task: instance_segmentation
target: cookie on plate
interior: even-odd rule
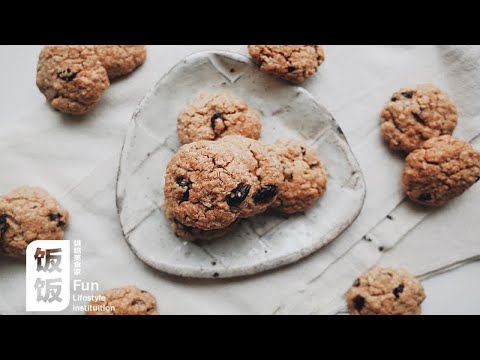
[[[273,207],[279,211],[288,214],[292,214],[304,211],[313,205],[325,192],[327,188],[327,173],[314,151],[301,141],[295,140],[278,140],[274,145],[275,150],[281,165],[284,179],[279,188],[278,196]]]
[[[202,94],[189,103],[182,111],[177,120],[177,131],[182,144],[187,144],[195,141],[206,140],[215,140],[227,135],[240,135],[254,139],[259,139],[261,130],[261,123],[260,116],[253,110],[242,100],[232,95],[224,93],[217,94]]]
[[[385,106],[381,116],[381,130],[385,141],[391,149],[399,152],[408,153],[419,147],[425,141],[431,138],[443,135],[451,135],[457,125],[458,117],[456,106],[445,92],[433,85],[429,84],[422,84],[401,89],[394,94]]]
[[[95,51],[101,63],[106,70],[109,78],[114,79],[129,74],[144,63],[146,59],[146,49],[144,45],[95,45]]]
[[[300,84],[310,77],[315,74],[319,66],[324,62],[325,56],[322,46],[318,45],[249,45],[248,50],[254,62],[259,66],[261,71],[275,76],[291,82],[295,84]]]
[[[237,227],[238,223],[238,220],[226,227],[218,229],[210,230],[204,230],[184,225],[178,220],[174,217],[171,211],[168,206],[164,206],[163,209],[170,225],[176,236],[184,240],[191,241],[208,241],[218,239],[224,237]]]
[[[17,189],[4,196],[0,196],[0,252],[11,257],[21,258],[25,256],[27,246],[34,240],[61,240],[64,236],[63,228],[67,225],[69,217],[68,211],[59,205],[57,201],[43,189],[35,187],[28,187],[24,186]]]
[[[355,281],[352,287],[348,292],[346,298],[349,310],[352,315],[419,315],[421,312],[421,305],[425,298],[424,290],[419,280],[409,273],[403,270],[391,268],[374,267]]]
[[[427,141],[418,149],[414,151],[407,156],[402,178],[402,186],[407,196],[413,201],[422,205],[439,206],[460,195],[480,179],[480,152],[476,151],[468,142],[460,140],[448,135],[444,135]]]
[[[54,45],[56,46],[45,46],[40,54],[37,69],[37,76],[36,83],[38,88],[44,95],[53,108],[67,114],[78,115],[82,115],[88,113],[100,100],[103,93],[110,85],[107,73],[98,58],[92,46]]]
[[[133,287],[112,289],[98,295],[104,298],[96,301],[92,300],[89,305],[89,308],[86,312],[87,315],[158,315],[156,300],[151,294],[146,291]]]

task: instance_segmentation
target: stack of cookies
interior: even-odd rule
[[[261,117],[242,100],[228,94],[202,94],[186,106],[178,118],[177,128],[180,139],[183,145],[168,164],[165,179],[165,198],[164,211],[176,235],[187,240],[207,240],[222,237],[234,228],[240,219],[252,217],[272,208],[286,215],[301,212],[312,206],[326,191],[326,172],[313,150],[309,149],[303,142],[295,140],[279,140],[273,146],[258,140],[261,129]]]
[[[422,84],[402,89],[394,94],[385,106],[381,116],[381,128],[384,139],[391,149],[407,155],[402,178],[402,186],[407,196],[414,202],[428,206],[440,206],[463,193],[480,179],[480,152],[476,151],[469,143],[451,136],[458,123],[458,113],[455,105],[446,93],[434,85],[428,84]]]

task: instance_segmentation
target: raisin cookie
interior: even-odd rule
[[[457,124],[458,116],[456,107],[445,92],[431,84],[423,84],[402,89],[393,94],[390,100],[385,106],[381,116],[381,128],[384,139],[392,150],[408,153],[419,147],[425,141],[431,138],[443,135],[451,135]]]
[[[278,196],[273,207],[279,211],[288,214],[292,214],[304,211],[310,207],[325,193],[327,186],[327,173],[317,157],[316,153],[301,141],[295,140],[278,140],[274,145],[279,161],[280,161],[284,179],[279,188]]]
[[[101,63],[106,70],[109,78],[112,79],[126,75],[132,72],[146,61],[146,49],[144,45],[99,45],[95,47],[95,51]]]
[[[177,123],[177,130],[182,144],[187,144],[195,141],[206,140],[215,140],[227,135],[242,135],[254,139],[260,138],[261,124],[259,115],[254,111],[242,100],[228,94],[221,93],[219,94],[201,94],[184,108],[178,118]]]
[[[55,46],[45,46],[40,54],[37,69],[37,76],[36,83],[38,88],[45,96],[52,107],[66,114],[81,115],[88,113],[100,100],[103,93],[110,85],[107,73],[98,58],[92,46],[77,46],[57,45]]]
[[[27,246],[34,240],[58,240],[63,239],[64,235],[63,229],[68,222],[69,216],[68,212],[53,198],[44,190],[35,187],[21,187],[8,194],[0,197],[0,252],[11,257],[21,258],[25,256]]]
[[[325,57],[323,49],[320,45],[249,45],[248,50],[254,62],[259,65],[261,71],[275,76],[291,82],[295,84],[300,84],[310,77],[315,74],[318,68],[324,61]]]
[[[262,184],[271,184],[276,186],[280,175],[276,174],[270,178],[260,170],[261,166],[255,156],[255,152],[226,141],[200,141],[182,146],[167,166],[165,181],[165,203],[170,209],[174,218],[184,225],[204,230],[211,230],[223,228],[230,225],[237,219],[252,216],[265,210],[266,206],[262,198],[259,203],[258,195],[262,190]]]
[[[88,315],[158,315],[156,308],[156,300],[149,292],[133,287],[126,287],[109,290],[99,295],[104,297],[104,300],[91,301],[89,305],[90,309],[85,313]]]
[[[168,206],[164,206],[163,209],[169,223],[176,236],[184,240],[191,241],[206,241],[218,239],[224,237],[237,227],[238,221],[237,221],[226,227],[218,229],[210,230],[204,230],[184,225],[178,220],[174,217],[171,211]]]
[[[407,156],[402,178],[402,185],[405,192],[410,199],[417,203],[430,206],[441,206],[453,198],[460,195],[480,179],[480,152],[476,151],[468,142],[447,135],[427,140],[419,149],[414,151]]]
[[[349,310],[352,315],[419,315],[421,312],[421,304],[426,297],[422,286],[419,280],[409,273],[403,270],[388,268],[374,267],[355,281],[352,287],[347,294],[346,298]]]

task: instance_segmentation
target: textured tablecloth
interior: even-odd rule
[[[379,131],[379,115],[383,105],[394,91],[405,85],[423,82],[432,82],[447,90],[458,106],[460,118],[455,135],[470,140],[480,133],[480,48],[467,46],[325,46],[326,60],[316,76],[304,85],[333,115],[342,127],[363,170],[367,185],[367,196],[365,205],[357,221],[332,243],[315,254],[294,265],[252,277],[230,280],[204,280],[182,279],[163,274],[146,266],[131,252],[122,235],[115,205],[115,186],[119,155],[126,128],[138,103],[154,82],[179,61],[192,52],[208,49],[224,49],[247,54],[246,46],[149,46],[147,63],[131,76],[114,82],[95,111],[84,118],[66,116],[53,111],[43,100],[31,111],[16,118],[2,119],[0,168],[5,169],[0,177],[0,192],[4,193],[21,184],[41,185],[56,196],[71,213],[71,223],[66,233],[68,239],[83,240],[82,278],[89,281],[98,281],[103,289],[131,284],[147,289],[158,298],[160,312],[166,314],[207,314],[334,313],[344,309],[343,295],[357,275],[378,262],[407,268],[419,275],[428,276],[480,257],[477,220],[480,198],[480,186],[475,186],[464,195],[441,209],[426,210],[406,202],[399,183],[404,160],[388,151],[382,141]],[[25,313],[24,263],[2,258],[0,262],[0,313]],[[33,82],[36,71],[31,68]],[[473,144],[479,149],[479,140]]]

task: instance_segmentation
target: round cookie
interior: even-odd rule
[[[259,184],[258,190],[254,190],[253,197],[248,197],[245,201],[245,207],[239,217],[247,218],[263,212],[273,204],[277,198],[279,187],[283,184],[284,178],[280,162],[273,147],[261,141],[254,140],[237,135],[230,135],[225,137],[220,141],[232,144],[241,149],[246,150],[243,154],[247,154],[246,162],[251,164],[250,169],[257,177]],[[252,156],[255,162],[251,162]]]
[[[480,152],[476,151],[468,142],[460,140],[448,135],[444,135],[424,142],[422,146],[407,156],[402,178],[402,186],[407,196],[413,201],[422,205],[435,206],[441,206],[453,198],[460,195],[480,179]]]
[[[151,294],[146,291],[133,287],[127,287],[123,288],[111,289],[99,295],[104,297],[104,300],[100,300],[96,301],[92,300],[89,305],[90,309],[85,313],[88,315],[158,315],[156,308],[156,300]],[[97,308],[101,306],[104,308]]]
[[[146,59],[146,49],[144,45],[95,45],[95,51],[101,63],[106,70],[109,78],[114,79],[129,74],[144,63]]]
[[[8,194],[0,197],[0,252],[11,257],[21,258],[25,256],[27,246],[34,240],[58,240],[63,239],[64,235],[63,229],[68,222],[69,216],[67,210],[61,207],[57,201],[44,190],[36,187],[21,187]]]
[[[217,239],[221,238],[225,236],[238,226],[238,221],[237,221],[226,227],[218,229],[210,230],[204,230],[184,225],[174,217],[171,211],[168,206],[164,206],[164,211],[168,221],[170,225],[176,236],[182,239],[189,241],[208,241]]]
[[[419,280],[409,273],[403,270],[388,268],[374,267],[355,281],[352,287],[348,292],[346,296],[347,303],[349,310],[352,315],[419,315],[421,312],[421,304],[425,298],[424,290]]]
[[[254,62],[259,65],[261,71],[275,76],[291,82],[295,84],[300,84],[316,73],[317,69],[324,61],[325,57],[323,49],[320,45],[249,45],[248,50]]]
[[[178,118],[177,123],[177,131],[182,144],[187,144],[195,141],[206,140],[215,140],[227,135],[242,135],[254,139],[260,138],[261,122],[259,115],[254,111],[242,100],[229,94],[221,93],[219,94],[201,94],[184,108]]]
[[[182,146],[167,166],[165,181],[165,203],[171,210],[173,216],[183,225],[205,230],[219,229],[230,225],[238,218],[249,217],[265,210],[264,199],[257,194],[263,192],[262,184],[271,184],[276,185],[277,178],[268,179],[266,173],[264,179],[258,162],[254,156],[254,152],[226,141],[200,141]]]
[[[292,214],[304,211],[313,205],[325,192],[327,188],[327,173],[317,157],[316,153],[301,141],[295,140],[278,140],[274,145],[279,160],[281,164],[284,179],[279,188],[279,193],[276,201],[273,207],[279,211],[288,214]]]
[[[392,150],[408,153],[419,147],[425,140],[442,135],[448,135],[452,134],[457,124],[458,116],[456,107],[445,92],[433,85],[429,84],[421,84],[419,85],[402,89],[393,94],[390,100],[385,106],[381,116],[381,127],[383,138]]]
[[[90,46],[79,46],[58,45],[54,46],[45,46],[40,54],[37,69],[37,75],[36,84],[40,91],[45,95],[51,106],[60,111],[67,114],[78,115],[83,115],[90,111],[100,100],[104,91],[109,87],[109,80],[105,68],[103,67],[95,53],[94,48]]]

